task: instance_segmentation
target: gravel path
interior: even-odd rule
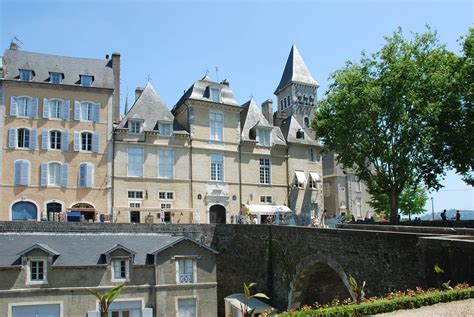
[[[474,299],[472,298],[470,299],[450,302],[448,303],[441,303],[430,306],[427,306],[415,309],[407,310],[400,310],[389,313],[379,314],[375,316],[380,317],[395,317],[393,316],[402,317],[458,317],[474,317]]]

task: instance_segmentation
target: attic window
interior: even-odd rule
[[[256,131],[256,138],[258,142],[259,145],[264,146],[271,146],[271,129],[267,129],[257,128]]]
[[[216,88],[210,88],[210,100],[213,102],[220,103],[220,90]]]
[[[93,76],[87,75],[80,75],[80,82],[81,86],[90,87],[92,86],[93,78]]]
[[[296,133],[296,138],[299,139],[304,139],[304,131],[300,130],[299,129]]]
[[[31,81],[33,76],[33,71],[31,70],[27,70],[21,69],[19,70],[20,74],[20,80],[23,81]]]
[[[61,83],[63,78],[63,74],[58,72],[50,72],[50,83],[56,84],[60,84]]]
[[[129,121],[128,124],[128,129],[129,133],[132,133],[137,134],[141,133],[141,122],[137,121]]]
[[[163,122],[159,122],[158,124],[159,132],[161,136],[171,136],[173,132],[172,125],[172,123]]]

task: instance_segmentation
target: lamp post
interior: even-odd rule
[[[435,218],[434,213],[434,199],[435,198],[431,197],[432,212],[432,219],[434,222],[434,216]]]

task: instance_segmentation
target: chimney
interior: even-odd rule
[[[109,59],[109,54],[106,54],[105,57],[105,59]]]
[[[273,125],[273,103],[272,99],[267,99],[266,101],[262,103],[262,112],[264,116],[271,125]]]
[[[18,50],[18,44],[16,42],[12,41],[10,45],[10,50]]]
[[[225,79],[220,82],[221,85],[225,85],[225,86],[229,87],[229,83],[227,79]]]
[[[138,100],[138,99],[142,93],[143,93],[144,89],[143,87],[137,87],[135,90],[135,101]]]
[[[112,66],[114,81],[114,89],[113,110],[113,121],[118,122],[120,119],[120,54],[116,52],[115,52],[113,53],[112,54]]]

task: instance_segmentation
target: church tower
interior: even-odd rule
[[[317,102],[317,89],[319,86],[318,82],[314,79],[306,66],[297,48],[293,44],[279,84],[274,93],[277,97],[277,105],[278,109],[275,115],[275,124],[278,125],[283,120],[293,115],[304,129],[310,129],[310,124],[314,117],[314,112]]]

